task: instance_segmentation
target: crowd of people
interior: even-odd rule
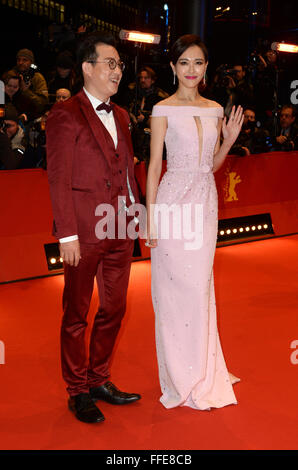
[[[5,106],[1,109],[0,126],[0,169],[46,168],[45,131],[46,120],[50,110],[55,102],[67,100],[82,88],[82,78],[76,74],[74,53],[67,50],[57,53],[54,69],[45,76],[36,69],[34,53],[28,49],[22,49],[17,52],[15,66],[1,77],[5,86]],[[218,67],[212,80],[208,80],[203,95],[216,101],[223,106],[225,115],[229,116],[233,105],[243,106],[245,119],[240,135],[230,151],[230,154],[244,156],[272,151],[289,151],[298,149],[298,129],[295,106],[289,103],[278,103],[276,86],[277,58],[275,51],[268,51],[264,56],[259,55],[246,66],[239,64],[229,67],[224,64]],[[131,120],[131,128],[136,162],[142,161],[149,162],[150,133],[150,117],[152,109],[155,104],[168,96],[168,91],[158,87],[158,75],[150,66],[142,66],[138,73],[137,81],[129,84],[126,91],[118,98],[118,103],[128,110]]]

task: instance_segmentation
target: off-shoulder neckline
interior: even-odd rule
[[[223,107],[221,106],[204,106],[186,105],[155,105],[156,108],[169,107],[176,107],[191,108],[208,109],[223,109]]]

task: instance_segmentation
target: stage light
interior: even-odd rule
[[[267,236],[274,233],[270,214],[256,214],[256,215],[240,217],[228,219],[219,220],[218,227],[218,232],[219,242],[222,243],[239,239],[257,238]],[[259,233],[256,233],[258,228]]]
[[[277,51],[283,52],[298,53],[298,46],[296,45],[283,43],[273,42],[271,45],[271,49]]]
[[[137,31],[135,31],[121,30],[119,34],[120,39],[125,40],[142,43],[157,44],[159,44],[161,36],[159,35],[148,33],[144,33]]]
[[[45,244],[44,247],[46,258],[48,269],[50,271],[58,271],[62,272],[63,268],[63,260],[61,256],[60,255],[59,244],[57,243],[52,243],[48,244]]]
[[[167,11],[168,9],[168,5],[166,4],[164,4],[164,10]]]

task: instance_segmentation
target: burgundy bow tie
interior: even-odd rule
[[[114,105],[113,103],[107,104],[103,102],[99,105],[98,105],[96,109],[99,111],[101,110],[105,110],[108,113],[113,109]]]

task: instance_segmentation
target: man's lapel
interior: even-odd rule
[[[123,135],[124,141],[130,153],[133,154],[133,150],[129,128],[127,123],[123,116],[123,114],[117,105],[114,105],[113,112],[116,126],[118,135],[118,140],[119,142],[120,132]]]

